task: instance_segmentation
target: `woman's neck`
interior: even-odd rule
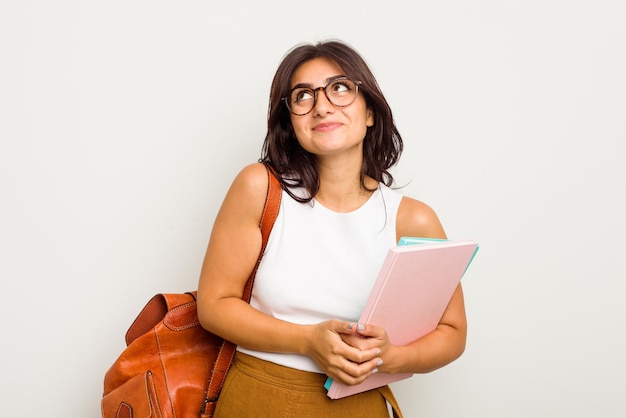
[[[361,173],[361,163],[357,164],[344,164],[334,166],[330,164],[321,164],[318,166],[320,178],[320,187],[318,192],[315,197],[318,202],[329,209],[339,212],[350,212],[362,206],[369,198],[378,185],[376,181],[369,177],[365,178],[365,188],[362,186],[360,177]]]

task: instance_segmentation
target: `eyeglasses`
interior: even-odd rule
[[[315,88],[301,87],[297,86],[290,91],[288,96],[282,98],[290,112],[294,115],[301,116],[308,114],[314,107],[317,101],[319,90],[323,91],[330,103],[336,107],[346,107],[354,103],[358,95],[360,81],[353,81],[345,77],[341,77],[330,81],[326,86]]]

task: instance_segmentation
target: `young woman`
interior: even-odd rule
[[[436,330],[405,346],[393,346],[382,328],[368,324],[356,324],[388,249],[402,236],[445,238],[445,233],[434,211],[422,202],[403,196],[392,188],[393,178],[389,171],[402,153],[402,140],[389,107],[368,65],[356,51],[342,42],[332,41],[298,46],[289,52],[279,66],[271,87],[267,133],[261,162],[275,169],[284,188],[281,208],[257,273],[250,305],[241,299],[246,280],[256,264],[261,244],[260,221],[268,185],[266,168],[260,163],[251,164],[239,172],[226,196],[213,227],[198,288],[199,316],[203,327],[237,344],[238,352],[223,389],[216,410],[215,418],[338,417],[389,417],[387,402],[398,407],[388,387],[336,400],[329,399],[322,386],[327,376],[350,385],[358,384],[374,373],[429,372],[450,363],[463,353],[466,339],[466,319],[461,285],[457,288]]]

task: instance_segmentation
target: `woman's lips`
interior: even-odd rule
[[[341,126],[341,124],[339,123],[320,123],[313,128],[314,131],[321,132],[328,132],[333,130]]]

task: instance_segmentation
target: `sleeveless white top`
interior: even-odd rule
[[[363,309],[375,280],[389,248],[396,245],[396,216],[402,195],[381,183],[378,188],[362,206],[353,212],[340,213],[329,210],[314,200],[310,203],[298,203],[283,190],[280,211],[268,241],[265,253],[257,272],[250,303],[253,307],[275,318],[298,324],[314,324],[330,319],[357,321]],[[316,363],[306,355],[261,352],[238,347],[239,351],[282,365],[306,371],[322,372]]]

